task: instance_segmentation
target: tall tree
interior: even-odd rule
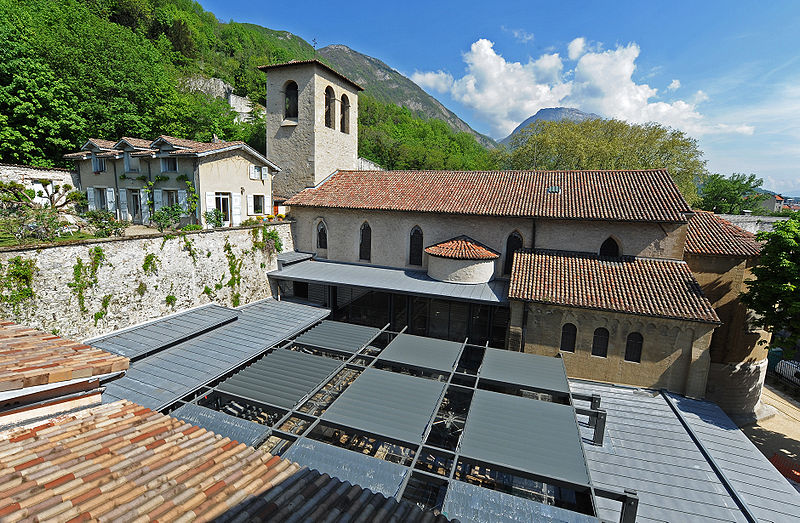
[[[628,123],[620,120],[593,119],[580,122],[567,121],[536,121],[515,136],[509,149],[495,152],[496,161],[501,168],[512,169],[578,170],[583,169],[645,169],[666,168],[689,203],[694,204],[698,201],[697,184],[707,176],[706,163],[696,141],[682,132],[653,123],[641,125]]]
[[[775,223],[772,231],[758,233],[758,239],[765,241],[758,264],[752,271],[755,279],[747,282],[748,288],[741,298],[745,304],[760,315],[755,323],[774,333],[781,331],[789,333],[788,337],[776,340],[772,342],[791,349],[800,339],[800,213],[785,221]]]
[[[700,189],[701,200],[699,205],[700,209],[726,214],[738,214],[747,209],[752,210],[760,206],[767,196],[758,193],[757,188],[761,187],[763,181],[754,174],[746,175],[736,173],[727,178],[718,174],[714,174],[706,178]]]

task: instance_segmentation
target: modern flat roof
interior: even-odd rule
[[[570,392],[563,360],[559,358],[516,352],[500,349],[487,348],[478,375],[481,380],[510,384],[521,387],[545,391],[551,391],[566,394]]]
[[[355,353],[370,342],[382,331],[377,328],[327,320],[300,335],[295,339],[296,343],[325,349],[349,353]]]
[[[425,271],[353,264],[340,262],[317,260],[308,260],[295,263],[269,273],[269,277],[280,280],[298,281],[328,285],[341,285],[414,295],[493,304],[507,304],[508,282],[504,280],[496,280],[482,284],[462,284],[442,282],[429,277]]]
[[[381,353],[379,357],[380,361],[399,364],[416,368],[424,368],[438,371],[449,372],[453,370],[461,353],[464,343],[435,339],[407,334],[398,334]]]

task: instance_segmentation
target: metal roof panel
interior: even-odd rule
[[[379,359],[385,361],[417,367],[449,372],[453,369],[461,352],[462,343],[406,334],[398,334],[380,354]]]
[[[562,359],[533,354],[516,352],[506,350],[487,348],[479,373],[481,379],[503,382],[525,387],[548,390],[568,394],[570,390]]]

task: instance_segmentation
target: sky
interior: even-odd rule
[[[248,22],[294,33],[320,47],[339,43],[379,59],[410,78],[481,133],[500,140],[540,108],[566,106],[636,123],[654,121],[684,131],[699,142],[712,173],[754,173],[764,179],[764,189],[800,197],[800,1],[745,2],[741,1],[602,2],[552,1],[441,2],[408,0],[401,2],[270,2],[235,0],[200,0],[200,4],[222,21]]]

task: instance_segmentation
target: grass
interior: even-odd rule
[[[19,242],[13,235],[0,233],[0,247],[9,247],[31,245],[46,243],[59,243],[79,240],[94,239],[95,235],[85,232],[79,232],[74,234],[55,238],[52,242],[45,242],[32,238]]]

